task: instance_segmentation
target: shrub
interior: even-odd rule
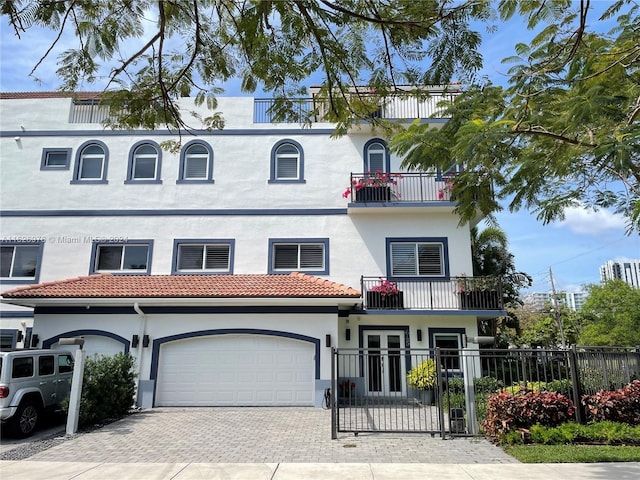
[[[95,355],[86,359],[84,371],[80,406],[79,425],[81,427],[99,423],[128,413],[133,405],[135,389],[133,368],[134,360],[132,356],[128,354],[119,353],[113,356],[101,356]],[[68,401],[62,406],[68,413]]]
[[[529,390],[521,390],[515,394],[504,391],[490,396],[487,407],[487,414],[482,426],[486,435],[496,441],[500,442],[502,438],[507,432],[520,428],[528,428],[536,424],[548,426],[556,426],[570,419],[574,413],[574,404],[567,396],[553,392],[536,392]]]
[[[614,391],[601,390],[592,395],[586,395],[582,397],[582,403],[585,407],[588,419],[592,421],[601,421],[608,420],[626,423],[632,425],[640,425],[640,381],[635,380],[622,388]]]
[[[532,426],[530,430],[520,437],[526,442],[531,442],[539,444],[553,445],[574,443],[603,444],[615,445],[622,444],[636,444],[640,443],[640,426],[633,427],[624,423],[605,421],[586,425],[582,425],[572,422],[565,423],[556,427],[547,427],[539,425]],[[514,436],[507,436],[508,440],[513,441]]]
[[[434,388],[436,386],[438,378],[435,361],[431,359],[427,359],[411,369],[407,375],[408,386],[416,390],[425,390]]]

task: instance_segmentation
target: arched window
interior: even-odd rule
[[[71,183],[107,183],[108,150],[105,144],[99,141],[95,140],[83,144],[78,150],[74,170],[74,176]]]
[[[213,183],[212,171],[213,169],[213,151],[209,145],[204,142],[198,141],[193,141],[184,146],[181,153],[180,162],[180,167],[178,183]]]
[[[273,147],[271,154],[271,168],[270,183],[285,182],[293,182],[297,183],[304,182],[304,159],[303,150],[300,144],[292,140],[282,140]]]
[[[390,162],[388,150],[385,141],[378,139],[373,139],[365,144],[364,151],[364,173],[369,172],[373,173],[377,171],[380,171],[384,173],[388,173],[390,168]]]
[[[133,146],[130,152],[128,170],[126,183],[161,183],[160,177],[161,165],[161,151],[158,145],[150,141],[144,141],[138,143]]]

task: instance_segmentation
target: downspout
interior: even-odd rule
[[[142,362],[144,348],[143,347],[143,340],[146,333],[146,329],[147,319],[146,315],[141,309],[138,302],[135,302],[133,305],[134,311],[142,318],[140,334],[139,335],[139,341],[137,349],[137,361],[138,365],[136,375],[138,381],[136,386],[135,401],[134,405],[138,405],[139,389],[139,385],[141,380]]]

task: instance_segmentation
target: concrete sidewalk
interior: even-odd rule
[[[422,480],[426,478],[478,480],[498,480],[502,479],[535,480],[554,479],[572,477],[582,480],[596,479],[637,480],[640,476],[640,463],[576,464],[403,464],[357,463],[256,463],[236,464],[184,463],[94,463],[70,462],[46,462],[23,460],[23,461],[0,461],[0,479],[5,480],[128,480],[231,480],[235,479],[258,480],[304,480],[309,479],[374,480]]]

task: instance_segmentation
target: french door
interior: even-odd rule
[[[365,374],[367,394],[372,395],[387,395],[399,393],[405,393],[405,376],[406,370],[404,352],[404,331],[366,331],[364,337],[364,344],[366,349]]]

